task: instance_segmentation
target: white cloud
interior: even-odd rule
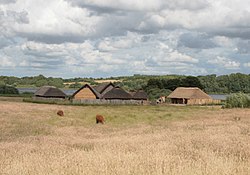
[[[74,37],[75,36],[91,36],[95,34],[96,30],[95,26],[102,17],[95,16],[91,16],[89,10],[70,6],[68,3],[62,0],[53,0],[49,1],[39,0],[34,1],[32,0],[28,0],[24,2],[20,0],[18,0],[16,4],[10,4],[7,8],[13,10],[21,9],[24,11],[19,13],[23,15],[28,13],[28,19],[26,19],[25,23],[18,24],[13,26],[13,30],[18,33],[20,33],[26,37],[34,38],[39,39],[38,35],[48,35],[61,37],[70,36]],[[29,20],[29,23],[26,21]]]
[[[225,57],[217,56],[216,59],[209,60],[208,63],[209,63],[213,64],[218,65],[227,69],[239,69],[240,67],[240,62],[234,61],[230,59]]]
[[[99,42],[98,46],[98,50],[99,49],[103,51],[114,51],[124,49],[128,49],[132,47],[141,42],[142,37],[139,35],[135,33],[129,32],[127,32],[127,35],[119,37],[113,37],[107,38],[109,37],[104,38],[103,40]]]
[[[7,57],[8,56],[2,57],[0,55],[0,67],[15,67],[16,66],[16,62],[15,64],[14,60],[11,59],[13,58]]]
[[[159,50],[153,54],[151,54],[155,56],[152,56],[156,58],[155,61],[160,62],[162,64],[169,64],[169,62],[174,62],[183,63],[181,62],[190,63],[198,63],[199,61],[199,60],[188,55],[181,53],[176,50],[174,50],[169,46],[163,43],[159,43],[159,45],[155,47],[160,49]]]
[[[153,0],[155,1],[149,0],[136,0],[138,1],[130,0],[125,0],[127,1],[121,0],[87,0],[83,1],[79,0],[68,0],[68,2],[70,2],[74,5],[78,5],[84,7],[91,7],[97,10],[104,9],[122,10],[131,11],[157,11],[165,8],[176,9],[184,9],[195,10],[205,8],[208,4],[207,0],[194,0],[191,2],[187,0],[174,0],[176,1],[168,0]]]
[[[244,66],[248,68],[250,68],[250,62],[246,63],[244,63]]]
[[[169,61],[182,62],[197,63],[199,62],[198,59],[196,59],[188,55],[180,53],[177,51],[173,51],[175,52],[171,52],[169,56],[170,56]]]
[[[249,73],[249,66],[248,59],[250,55],[249,49],[250,37],[249,23],[250,19],[250,4],[248,0],[241,0],[236,3],[232,0],[158,0],[154,1],[150,0],[141,1],[127,0],[38,0],[9,0],[0,0],[0,51],[1,69],[5,68],[17,75],[21,72],[29,74],[35,72],[54,75],[87,76],[94,76],[128,74],[138,73],[157,74],[171,73],[182,74],[207,74],[214,70],[219,73],[237,70]]]

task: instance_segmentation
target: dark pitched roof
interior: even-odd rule
[[[195,99],[212,99],[212,98],[200,89],[197,87],[179,87],[175,89],[168,97],[169,98],[178,98]]]
[[[114,88],[105,94],[104,94],[102,98],[105,99],[128,99],[126,100],[132,99],[132,96],[127,92],[121,88],[119,87],[114,87]]]
[[[102,83],[94,87],[93,88],[98,92],[99,92],[101,95],[103,91],[110,85],[114,87],[115,87],[113,83],[109,82],[104,82],[106,83]]]
[[[148,98],[147,93],[143,90],[139,90],[133,94],[133,99],[138,100],[147,100]]]
[[[73,94],[72,97],[73,97],[80,91],[84,88],[87,87],[94,93],[97,98],[101,98],[101,94],[97,91],[91,86],[88,84],[86,84],[84,85]]]
[[[136,92],[137,91],[132,90],[128,92],[130,93],[129,94],[133,97]]]
[[[65,98],[67,95],[61,90],[53,86],[44,86],[42,87],[36,91],[34,95],[40,97],[48,97],[61,98]]]

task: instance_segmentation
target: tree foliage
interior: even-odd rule
[[[0,76],[0,80],[1,84],[9,85],[14,86],[29,86],[40,87],[46,85],[54,86],[60,88],[64,87],[64,82],[62,78],[56,78],[48,77],[48,78],[42,75],[37,75],[39,76],[29,77],[21,77],[23,78],[14,77]]]
[[[9,86],[5,85],[0,85],[0,94],[19,94],[18,90],[14,87]]]
[[[72,84],[68,87],[70,88],[77,89],[82,87],[83,85],[79,83],[76,82]]]
[[[235,74],[217,76],[213,74],[214,75],[200,76],[198,77],[201,83],[204,87],[204,89],[206,92],[215,93],[234,93],[239,92],[250,93],[250,75],[243,74],[239,73],[233,73]]]
[[[250,107],[250,98],[249,96],[245,94],[240,92],[241,93],[237,93],[230,95],[228,98],[227,96],[226,103],[225,107],[228,108],[246,108]]]

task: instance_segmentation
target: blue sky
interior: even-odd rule
[[[24,0],[0,0],[0,75],[27,76],[42,74],[46,76],[61,77],[103,77],[138,74],[152,74],[156,75],[165,74],[200,75],[215,74],[219,75],[237,72],[250,74],[250,0],[244,0],[153,0]]]

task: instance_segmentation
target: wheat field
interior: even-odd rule
[[[91,175],[97,174],[108,175],[137,175],[146,174],[164,175],[168,174],[179,175],[246,175],[250,174],[250,109],[222,109],[218,107],[187,107],[165,106],[64,106],[36,104],[17,102],[0,101],[0,175],[78,175],[82,174]],[[105,125],[95,124],[95,114],[103,114],[106,120]],[[60,109],[64,110],[66,116],[60,117],[55,114]]]

